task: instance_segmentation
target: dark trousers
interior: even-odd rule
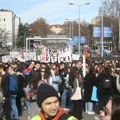
[[[22,109],[21,100],[22,96],[18,94],[16,98],[16,103],[18,111],[18,115],[21,116],[22,114]]]
[[[5,118],[7,120],[11,120],[11,113],[10,115],[11,111],[11,108],[9,99],[7,98],[4,102],[3,107]]]
[[[82,119],[82,108],[83,104],[82,106],[83,102],[82,100],[75,100],[77,101],[73,101],[72,110],[73,116],[79,119],[79,120]]]
[[[106,105],[108,102],[111,96],[109,95],[105,95],[98,97],[98,99],[99,111],[105,109],[103,108],[107,106]]]

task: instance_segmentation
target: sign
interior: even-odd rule
[[[74,36],[73,41],[73,45],[77,45],[78,43],[78,36]]]
[[[57,61],[57,52],[55,50],[51,49],[46,49],[46,62],[52,62],[53,63]]]
[[[102,33],[101,31],[101,27],[93,27],[93,37],[101,37]],[[111,27],[104,27],[103,33],[104,31],[103,35],[104,33],[104,37],[111,37],[112,35],[112,31]]]
[[[31,52],[29,53],[24,53],[24,60],[36,60],[36,52]]]
[[[72,61],[71,54],[72,53],[71,50],[70,46],[68,46],[64,48],[58,50],[58,61],[59,63],[63,61],[64,62],[71,62]]]
[[[85,36],[81,36],[80,38],[80,42],[81,44],[85,44],[86,40],[86,37]]]
[[[68,40],[67,43],[67,45],[73,45],[74,44],[73,40]]]
[[[6,56],[2,56],[2,62],[8,62],[12,60],[10,56],[11,55],[4,55]]]
[[[101,37],[101,27],[93,27],[93,37]]]
[[[77,45],[78,44],[78,40],[79,40],[78,36],[74,36],[73,41],[73,45]],[[80,44],[85,44],[86,40],[85,36],[80,36]]]
[[[104,37],[112,37],[112,31],[111,27],[104,27]]]
[[[14,59],[19,57],[23,55],[19,52],[17,51],[11,51],[10,54],[11,58]]]
[[[79,60],[79,58],[80,56],[76,54],[72,54],[72,60]]]
[[[64,61],[62,62],[71,62],[72,60],[71,61],[71,56],[72,52],[71,51],[71,47],[70,46],[66,46],[66,47],[59,49],[56,51],[55,51],[51,49],[52,50],[48,49],[46,51],[46,62],[52,62],[52,63],[56,62],[56,61],[60,63],[60,62]]]

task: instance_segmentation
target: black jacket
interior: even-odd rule
[[[3,90],[3,95],[6,99],[9,98],[10,94],[9,87],[10,79],[10,75],[6,74],[5,73],[2,77],[1,83],[1,87]]]
[[[84,99],[86,102],[90,102],[91,101],[92,91],[94,85],[96,85],[96,78],[94,73],[92,72],[88,73],[87,73],[84,79]]]
[[[113,87],[114,81],[114,77],[110,74],[102,73],[98,75],[97,80],[97,89],[98,87],[97,92],[98,97],[107,95],[112,96],[113,96],[114,86]],[[103,88],[103,84],[104,78],[107,76],[109,76],[111,81],[111,88],[109,89],[105,89]]]

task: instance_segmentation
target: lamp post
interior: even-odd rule
[[[64,20],[69,21],[70,25],[69,32],[69,37],[72,38],[74,37],[74,21],[77,21],[75,19],[71,20],[70,20],[67,18]]]
[[[118,44],[119,48],[118,48],[120,52],[120,5],[119,7],[119,43]]]
[[[24,45],[24,49],[25,51],[26,43],[26,37],[30,36],[29,35],[30,30],[29,32],[30,25],[27,23],[26,22],[23,26],[23,30],[24,34],[23,33]]]
[[[79,21],[78,34],[78,46],[79,56],[81,56],[81,55],[80,48],[81,50],[80,45],[80,35],[81,37],[80,31],[81,33],[80,26],[80,7],[84,5],[89,5],[91,3],[79,4],[69,3],[69,5],[73,5],[78,7],[79,9]]]
[[[102,3],[101,2],[102,6],[102,10],[101,21],[101,57],[103,57],[103,42],[104,36],[103,23],[103,0],[101,1]]]
[[[72,30],[71,21],[70,20],[66,18],[66,19],[64,20],[69,21],[70,26],[69,29],[69,36],[71,39],[71,28]]]

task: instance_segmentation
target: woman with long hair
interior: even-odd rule
[[[72,112],[75,117],[80,120],[82,119],[82,98],[78,100],[72,100],[72,104],[73,104],[72,108]],[[83,80],[78,70],[76,70],[74,74],[75,78],[74,77],[73,90],[74,92],[77,86],[77,82],[78,80],[78,84],[81,89],[81,96],[82,94]]]
[[[41,71],[40,75],[41,73],[41,78],[38,83],[38,86],[42,84],[42,83],[47,84],[48,84],[48,75],[45,68],[41,68],[40,73]]]
[[[30,89],[35,89],[35,91],[38,87],[38,83],[41,79],[41,76],[40,71],[35,71],[32,78],[29,82],[28,84]]]
[[[36,102],[33,101],[36,101],[36,95],[39,83],[40,79],[41,81],[41,76],[40,71],[36,70],[38,71],[35,71],[32,78],[29,82],[27,86],[27,98],[29,102],[30,100],[30,107],[29,111],[31,119],[34,115],[35,116],[36,113],[39,112],[39,108],[37,106]],[[33,106],[37,108],[35,109],[30,109],[33,108]]]

